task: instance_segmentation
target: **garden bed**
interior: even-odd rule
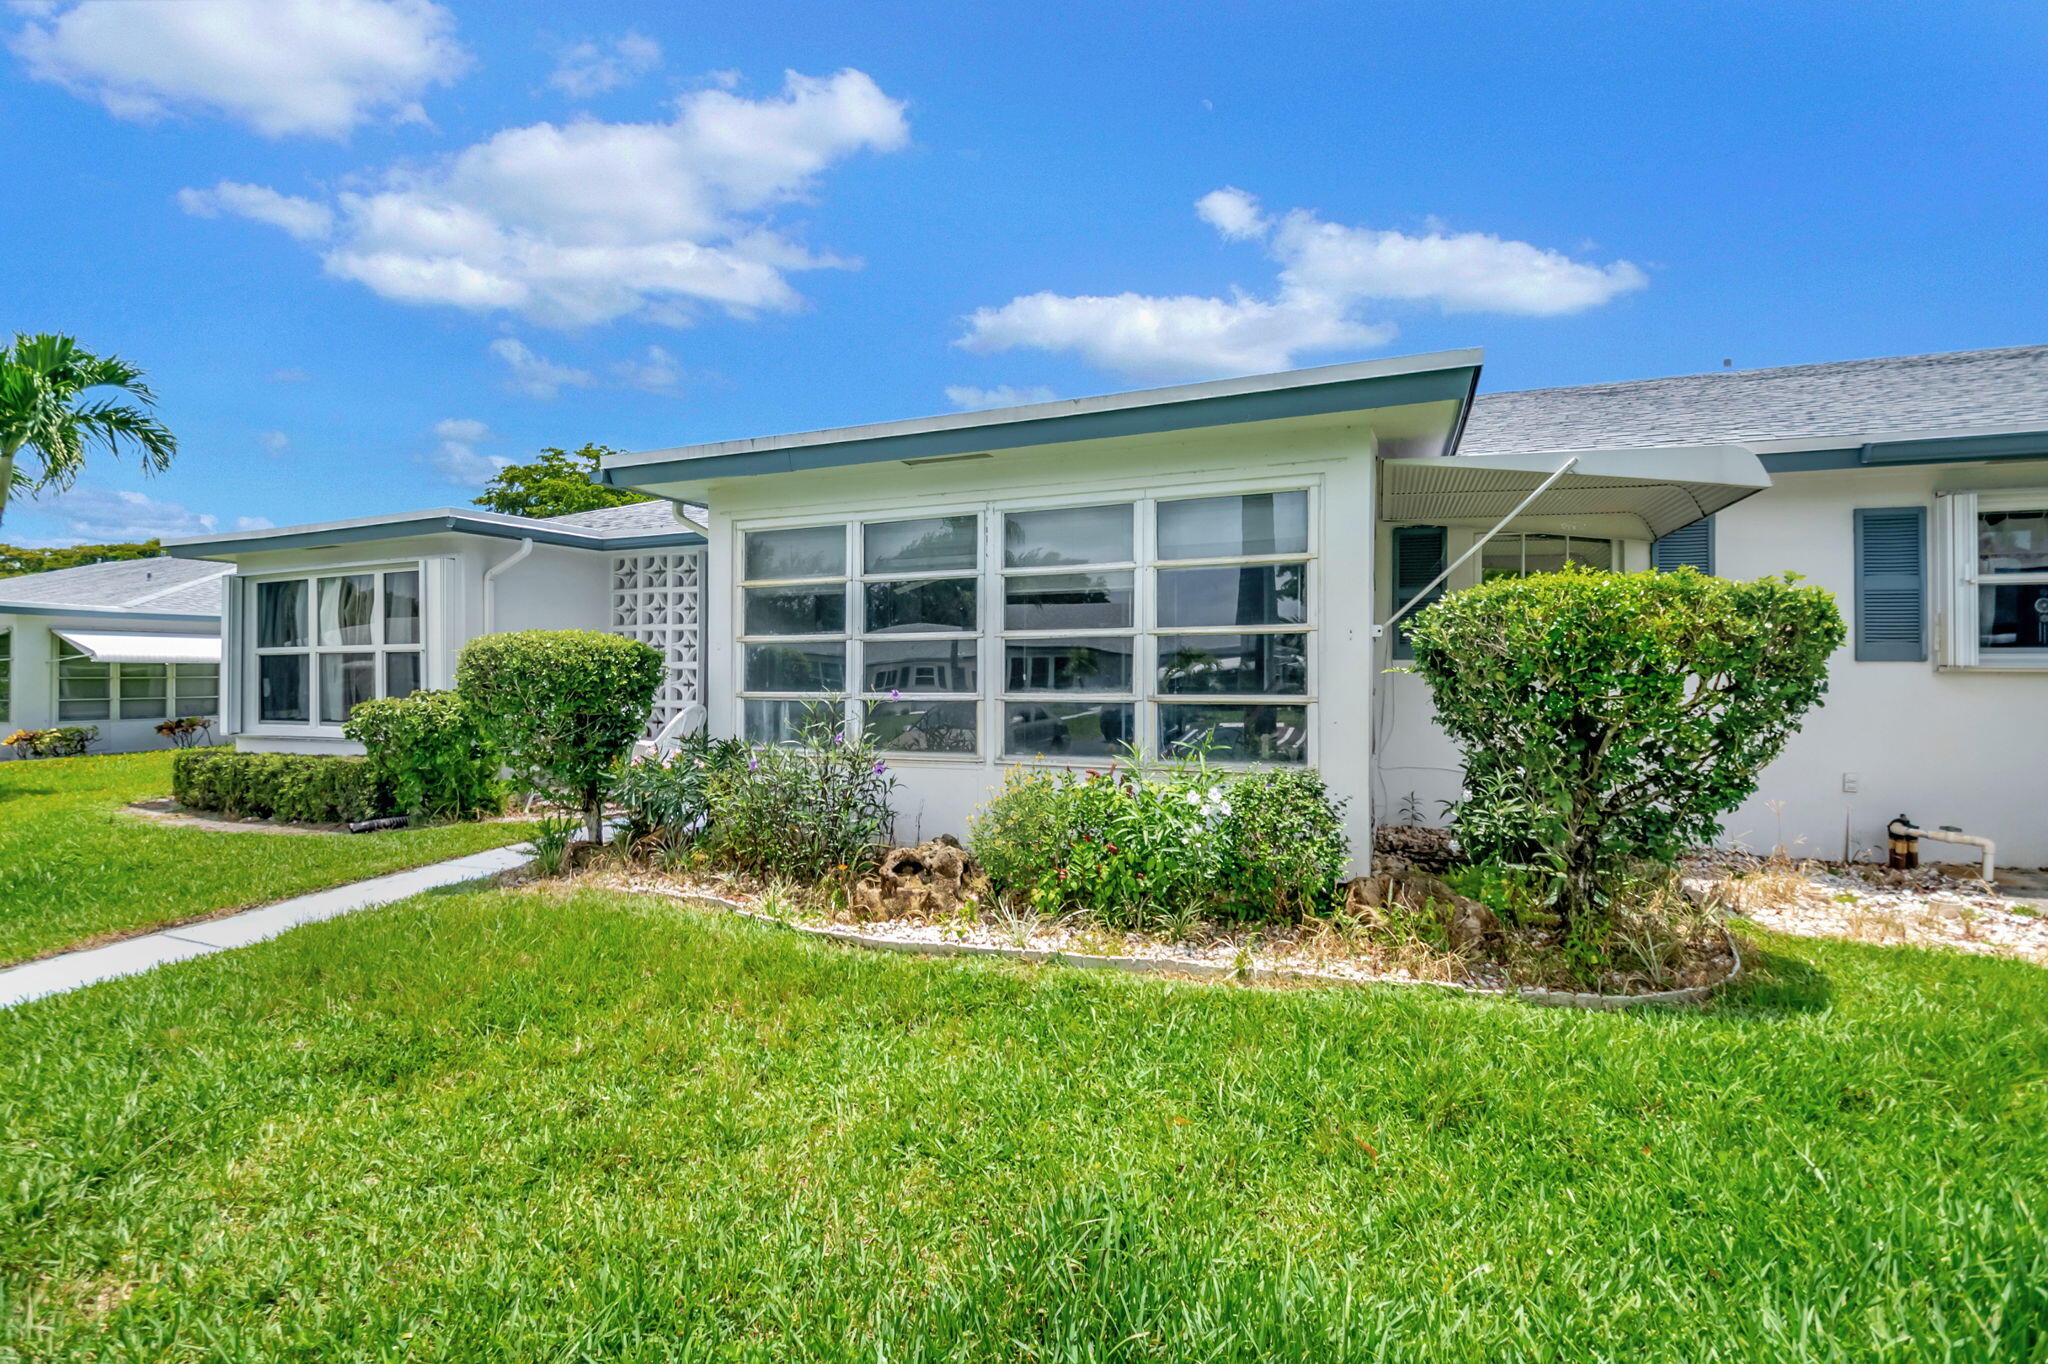
[[[1544,957],[1518,953],[1512,939],[1498,955],[1447,951],[1416,940],[1393,941],[1326,918],[1252,926],[1202,925],[1180,937],[1105,928],[1078,916],[1046,919],[971,906],[957,912],[921,913],[876,919],[833,907],[832,898],[710,874],[685,875],[615,867],[590,871],[588,883],[612,890],[656,895],[768,920],[812,935],[862,947],[943,955],[978,955],[1269,984],[1432,984],[1472,993],[1518,997],[1536,1003],[1584,1007],[1700,1003],[1739,974],[1742,960],[1734,940],[1716,924],[1689,941],[1679,967],[1662,977],[1616,972],[1601,980],[1597,992],[1543,965]]]

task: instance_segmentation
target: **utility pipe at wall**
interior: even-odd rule
[[[1910,847],[1917,839],[1926,838],[1962,845],[1974,846],[1981,850],[1982,858],[1981,879],[1988,884],[1994,883],[1995,861],[1995,843],[1990,838],[1970,835],[1951,828],[1928,829],[1917,826],[1902,815],[1889,823],[1886,832],[1895,845],[1903,843]],[[1908,853],[1913,865],[1917,865],[1917,848]]]
[[[495,586],[498,577],[521,562],[531,554],[536,542],[530,538],[522,538],[519,549],[502,561],[487,569],[483,576],[483,599],[484,634],[495,631]]]

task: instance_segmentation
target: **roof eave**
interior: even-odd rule
[[[187,537],[164,541],[166,552],[176,557],[192,559],[232,559],[246,554],[331,547],[444,533],[466,534],[597,551],[669,545],[703,544],[703,536],[694,531],[616,536],[507,518],[480,516],[447,508],[395,518],[324,523],[223,536]]]

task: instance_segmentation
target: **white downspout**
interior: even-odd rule
[[[521,562],[530,555],[535,547],[535,541],[530,538],[523,538],[517,551],[485,571],[483,578],[483,633],[492,633],[495,628],[496,581],[499,576]]]

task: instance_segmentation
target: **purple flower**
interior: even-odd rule
[[[876,775],[881,775],[887,770],[884,761],[877,759],[873,765],[873,770]]]
[[[843,730],[834,734],[834,741],[835,745],[842,745],[845,741],[845,734]]]
[[[757,771],[759,766],[758,758],[750,758],[748,764],[748,771]]]
[[[901,701],[901,693],[899,689],[892,689],[890,693],[890,701]]]

